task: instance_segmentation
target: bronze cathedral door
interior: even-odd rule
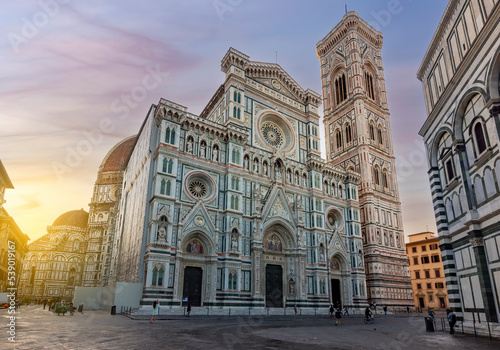
[[[201,306],[202,280],[202,275],[203,273],[201,267],[186,267],[184,271],[183,299],[183,306],[185,306],[189,303],[193,306]]]
[[[266,265],[266,307],[283,307],[283,288],[282,271],[282,267],[278,265]]]

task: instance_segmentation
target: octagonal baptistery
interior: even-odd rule
[[[88,212],[81,209],[65,212],[55,219],[52,225],[47,227],[47,233],[29,244],[23,267],[23,271],[20,281],[19,293],[22,298],[26,297],[32,300],[64,300],[71,301],[74,294],[75,286],[81,286],[82,276],[84,270],[85,254],[88,238]]]

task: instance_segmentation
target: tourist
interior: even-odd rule
[[[386,316],[387,314],[387,307],[386,304],[383,308],[383,310]]]
[[[295,303],[294,308],[295,317],[297,314],[297,306]]]
[[[339,306],[336,310],[335,314],[336,320],[335,326],[340,326],[342,314],[341,309]]]
[[[191,305],[189,301],[187,307],[187,308],[186,312],[187,310],[187,315],[185,316],[190,317],[191,307]]]
[[[346,306],[344,307],[344,311],[343,315],[345,316],[349,316],[348,307]]]
[[[330,305],[329,309],[330,315],[330,317],[333,317],[334,309],[333,305]]]
[[[153,303],[152,317],[150,321],[150,323],[154,323],[158,314],[159,314],[159,301],[157,300],[156,299]]]
[[[454,334],[454,327],[457,321],[456,314],[450,308],[449,312],[450,311],[448,315],[448,319],[450,328],[450,334]]]

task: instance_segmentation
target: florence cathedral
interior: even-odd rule
[[[322,308],[337,303],[359,309],[371,303],[402,308],[412,304],[412,294],[404,238],[381,53],[383,35],[350,11],[333,30],[316,45],[321,67],[322,94],[303,88],[278,64],[255,61],[231,47],[220,62],[225,80],[198,116],[188,112],[188,108],[164,98],[150,108],[137,136],[122,141],[103,161],[94,190],[86,227],[86,236],[81,268],[76,270],[77,286],[112,286],[121,283],[139,286],[138,312],[146,312],[154,300],[172,309],[189,304],[210,309],[243,308]],[[321,104],[323,105],[325,140],[319,138]],[[105,170],[108,157],[115,159],[108,175]],[[47,239],[54,244],[61,244],[67,236]],[[325,142],[326,159],[321,157],[320,142]]]

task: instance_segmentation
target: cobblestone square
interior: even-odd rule
[[[123,315],[112,315],[103,311],[87,311],[73,315],[58,316],[38,306],[24,306],[16,311],[16,343],[8,343],[7,324],[9,322],[7,310],[0,310],[2,330],[1,349],[42,349],[297,349],[486,349],[500,349],[500,341],[459,334],[451,335],[446,332],[439,331],[432,333],[426,333],[423,317],[419,315],[377,315],[374,324],[365,325],[360,315],[343,317],[340,327],[334,327],[334,319],[330,318],[325,310],[324,314],[315,316],[212,316],[193,316],[189,318],[180,316],[161,316],[154,325],[149,323],[149,318],[145,316],[133,319]]]

